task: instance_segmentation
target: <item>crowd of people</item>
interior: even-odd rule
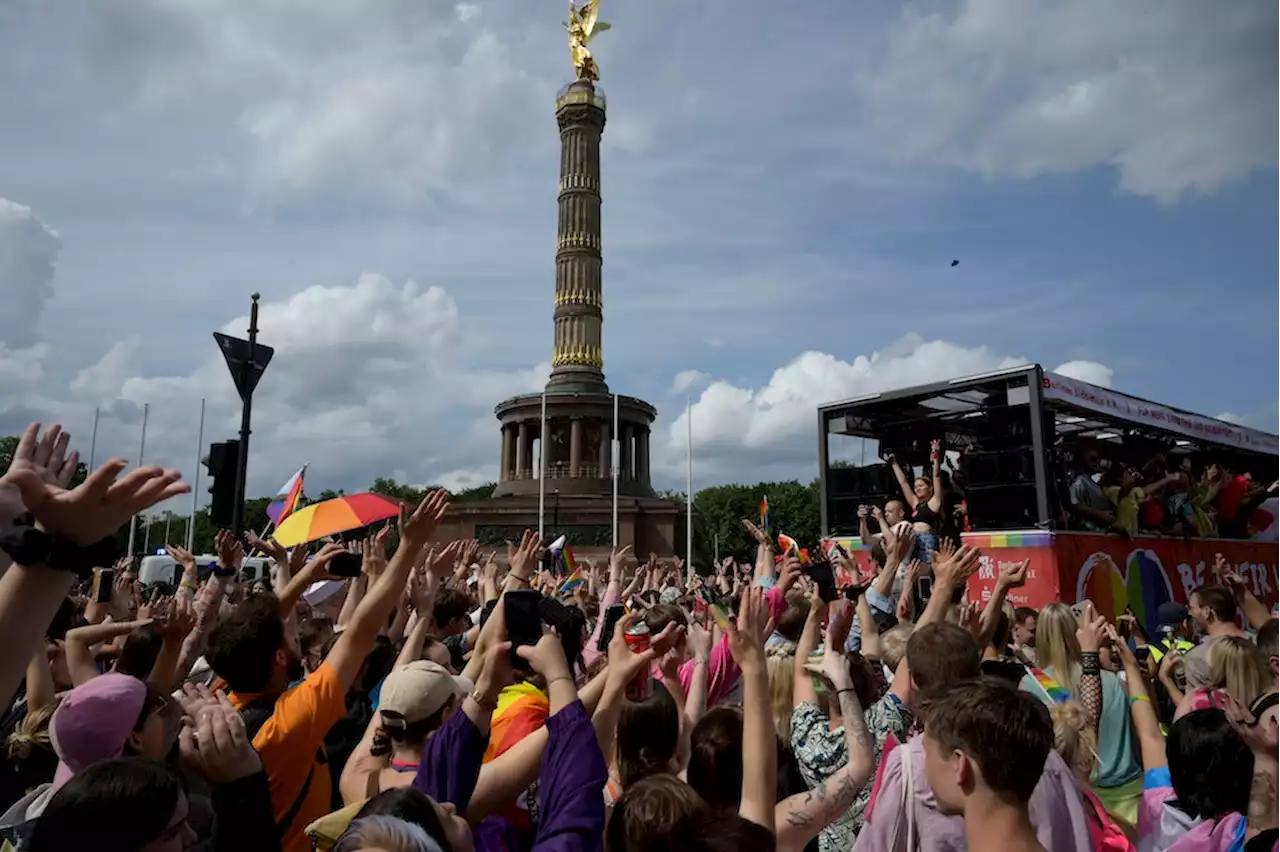
[[[1215,460],[1199,462],[1190,454],[1159,451],[1140,457],[1116,453],[1104,457],[1100,444],[1086,444],[1075,449],[1070,474],[1062,479],[1066,484],[1066,500],[1072,528],[1093,532],[1112,532],[1131,537],[1140,533],[1193,537],[1248,538],[1258,531],[1250,528],[1252,512],[1267,495],[1276,493],[1277,482],[1269,487],[1255,481],[1250,471],[1231,471]]]
[[[15,696],[3,721],[0,838],[12,850],[447,852],[514,850],[897,852],[901,850],[1256,850],[1277,848],[1277,622],[1234,573],[1219,564],[1220,583],[1196,589],[1187,607],[1162,606],[1155,637],[1125,614],[1110,623],[1087,602],[1015,611],[1006,596],[1026,581],[1027,564],[1004,567],[989,600],[978,603],[965,591],[982,554],[913,526],[933,495],[916,492],[913,514],[883,526],[866,582],[851,562],[790,548],[781,553],[768,532],[744,520],[758,546],[754,562],[727,560],[703,573],[677,559],[638,561],[623,547],[602,564],[567,565],[531,531],[501,554],[482,555],[477,543],[435,540],[449,497],[438,491],[401,510],[397,524],[349,545],[331,541],[287,550],[268,538],[218,536],[218,567],[202,581],[191,553],[170,547],[184,574],[173,595],[154,595],[119,558],[115,533],[132,515],[186,490],[177,472],[108,462],[71,488],[77,460],[60,428],[30,427],[1,481],[0,688]],[[267,583],[237,582],[247,549],[272,560]],[[331,570],[355,560],[357,576]],[[932,584],[914,582],[926,561]]]

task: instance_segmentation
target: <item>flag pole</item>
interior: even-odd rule
[[[141,434],[139,456],[137,466],[140,467],[144,464],[146,431],[149,415],[149,403],[145,403],[144,407]],[[128,555],[131,560],[133,556],[136,532],[137,513],[130,517],[130,524],[128,540]]]
[[[691,398],[687,398],[686,413],[687,435],[687,482],[686,505],[686,550],[687,572],[691,574],[693,570],[693,555],[692,551],[693,531],[693,476]]]
[[[201,463],[201,454],[203,450],[203,433],[206,401],[203,397],[201,402],[195,471],[192,489],[192,507],[187,530],[186,543],[186,549],[194,553],[194,522],[198,507],[199,484]]]
[[[544,520],[545,512],[546,455],[547,443],[547,398],[545,389],[542,394],[541,403],[538,464],[539,469],[538,478],[538,529],[539,537],[543,537],[545,530]]]
[[[96,450],[96,444],[98,432],[100,415],[100,407],[95,407],[95,409],[88,466],[86,471],[91,474],[95,470]]]
[[[619,531],[618,514],[618,491],[621,444],[619,426],[619,397],[615,392],[613,403],[613,435],[611,441],[611,450],[612,500],[612,549],[616,551],[619,546],[618,535]]]

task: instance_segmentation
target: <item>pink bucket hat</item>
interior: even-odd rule
[[[151,701],[151,691],[143,680],[128,675],[112,673],[98,676],[67,693],[50,720],[49,732],[52,746],[60,761],[53,780],[53,789],[57,790],[76,774],[95,763],[122,755],[126,743],[144,710]]]

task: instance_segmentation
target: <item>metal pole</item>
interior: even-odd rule
[[[547,397],[544,389],[542,394],[541,406],[539,442],[539,457],[538,464],[539,468],[538,509],[538,529],[539,537],[543,537],[545,530],[545,493],[546,471],[547,425]]]
[[[97,439],[100,415],[100,407],[95,408],[88,467],[86,472],[91,473],[95,470],[96,450],[96,443]]]
[[[232,532],[238,539],[243,533],[244,505],[248,463],[252,399],[252,378],[256,356],[256,341],[258,329],[258,301],[260,297],[258,293],[253,293],[248,337],[248,357],[244,366],[244,382],[243,386],[246,390],[242,407],[242,418],[239,436],[239,454],[236,475],[235,501],[233,505],[232,524]]]
[[[193,479],[192,494],[192,506],[188,524],[186,539],[186,550],[193,552],[194,540],[194,521],[198,508],[198,503],[201,457],[203,450],[203,429],[204,425],[206,400],[202,398],[201,403],[195,472]]]
[[[619,426],[619,397],[615,392],[614,399],[614,411],[611,461],[612,487],[612,546],[615,551],[619,546],[618,492],[621,445]]]
[[[149,403],[145,403],[144,407],[138,463],[138,467],[143,466],[145,455],[145,446],[146,432],[149,415]],[[128,540],[128,555],[131,559],[134,554],[137,515],[135,513],[130,519],[130,524]]]
[[[150,532],[153,520],[145,514],[142,515],[143,524],[144,540],[143,555],[149,555],[150,547]]]
[[[693,555],[692,551],[693,531],[693,473],[691,403],[691,398],[688,398],[686,409],[687,435],[687,483],[686,506],[686,554],[687,570],[690,574],[693,570]]]
[[[173,514],[171,511],[166,511],[165,516],[166,521],[164,539],[164,544],[166,548],[170,541],[170,537],[171,525]]]

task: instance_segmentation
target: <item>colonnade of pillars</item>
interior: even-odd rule
[[[568,465],[548,465],[548,478],[610,478],[612,469],[612,446],[610,424],[598,424],[599,446],[587,447],[585,418],[570,418],[568,431],[569,447]],[[535,439],[539,438],[539,422],[535,420],[503,425],[500,476],[501,481],[536,478],[538,462],[534,446]],[[650,429],[646,426],[623,423],[621,427],[620,458],[620,478],[646,482],[650,480]],[[551,431],[563,426],[563,421],[548,421],[547,428]]]

